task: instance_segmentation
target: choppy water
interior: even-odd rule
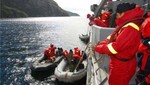
[[[78,48],[84,49],[85,48],[85,44],[80,41],[79,36],[79,34],[86,34],[88,26],[88,24],[87,26],[88,21],[86,18],[76,17],[47,17],[43,18],[28,18],[8,19],[0,19],[0,85],[11,85],[9,84],[18,85],[35,85],[40,84],[60,85],[55,81],[51,80],[51,77],[44,78],[43,80],[39,80],[31,76],[30,66],[37,57],[41,56],[44,50],[44,49],[48,48],[50,43],[52,43],[57,47],[62,47],[62,48],[67,50],[72,49],[75,47],[80,47]]]

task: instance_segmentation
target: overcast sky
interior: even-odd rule
[[[101,0],[53,0],[57,2],[60,7],[68,11],[74,12],[79,14],[81,16],[85,16],[89,13],[91,13],[90,8],[91,5],[94,4],[99,4]]]

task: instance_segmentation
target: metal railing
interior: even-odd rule
[[[106,28],[93,25],[91,28],[92,29],[91,32],[90,41],[90,45],[88,49],[88,53],[89,51],[88,56],[89,54],[88,59],[87,75],[87,78],[86,85],[108,85],[108,77],[107,79],[108,73],[107,73],[108,71],[108,65],[109,57],[106,55],[101,55],[97,53],[96,54],[93,50],[93,45],[99,41],[101,41],[105,39],[114,29],[112,28]]]

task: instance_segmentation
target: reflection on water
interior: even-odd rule
[[[29,18],[9,19],[1,19],[0,22],[0,73],[0,83],[8,85],[12,84],[16,85],[20,85],[25,84],[23,85],[34,84],[50,84],[56,85],[56,82],[52,81],[53,77],[48,77],[41,81],[38,80],[32,77],[30,73],[30,66],[34,60],[38,57],[42,55],[44,49],[48,48],[50,43],[54,43],[57,47],[61,47],[67,50],[72,49],[75,47],[79,47],[83,50],[85,48],[85,44],[81,42],[79,38],[79,34],[86,33],[88,25],[87,24],[88,22],[86,18],[76,17],[51,17],[48,17],[44,18]]]

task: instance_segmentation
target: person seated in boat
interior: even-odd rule
[[[77,64],[81,57],[80,50],[79,48],[74,48],[73,60],[75,65]]]
[[[64,55],[64,58],[67,62],[68,60],[68,54],[69,54],[67,50],[66,50],[61,53]]]
[[[73,72],[74,70],[78,71],[79,69],[83,69],[84,68],[84,64],[82,64],[82,61],[86,59],[87,56],[85,52],[83,51],[82,51],[78,48],[74,48],[73,61],[72,59],[73,63],[72,61],[74,68]],[[79,52],[81,51],[81,53]],[[78,64],[78,68],[77,66]]]
[[[73,53],[72,49],[70,49],[67,59],[68,61],[69,71],[72,72],[74,71],[75,66],[74,66]]]
[[[142,27],[141,34],[142,38],[141,36],[142,41],[139,46],[138,52],[137,54],[138,66],[138,70],[136,74],[136,85],[150,85],[150,13],[146,13],[144,17],[146,18],[142,25],[140,26]]]
[[[62,54],[64,55],[65,59],[66,60],[68,64],[72,64],[73,59],[72,61],[73,57],[72,59],[73,53],[73,52],[70,48],[69,54],[67,50],[65,50]]]
[[[55,57],[55,52],[56,46],[55,48],[53,44],[50,44],[50,47],[45,50],[44,53],[44,59],[46,60],[50,60],[52,62],[55,60],[56,56]]]
[[[82,56],[80,53],[80,49],[77,47],[78,48],[74,48],[74,53],[72,57],[72,62],[73,66],[72,71],[74,71]],[[75,70],[78,70],[81,64],[81,61],[77,69]]]
[[[71,64],[72,64],[73,59],[72,61],[73,53],[72,49],[70,49],[69,53],[67,59],[68,57],[68,63]]]
[[[62,56],[63,54],[63,49],[62,48],[58,48],[56,52],[56,57]]]
[[[73,52],[70,48],[69,54],[67,50],[64,51],[63,54],[65,58],[63,58],[67,61],[68,67],[70,72],[73,72],[75,67],[73,63],[73,57],[72,59],[73,55]]]
[[[87,55],[83,50],[81,53],[83,58],[82,61],[86,59],[87,59]]]

